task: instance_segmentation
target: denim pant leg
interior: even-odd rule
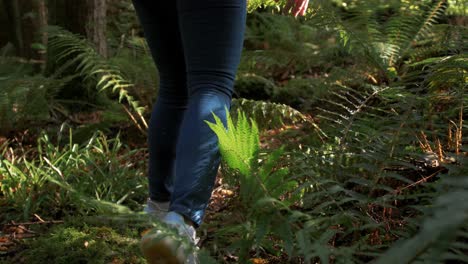
[[[235,76],[241,55],[246,15],[246,0],[203,0],[199,1],[187,0],[162,1],[156,0],[134,0],[134,4],[144,29],[145,35],[160,73],[160,92],[152,113],[149,132],[149,149],[150,154],[149,173],[150,197],[155,200],[164,201],[170,198],[171,202],[170,210],[175,211],[191,219],[196,226],[200,225],[210,198],[220,160],[217,136],[204,121],[214,122],[213,112],[226,124],[225,108],[230,109]]]
[[[204,120],[215,122],[211,112],[216,114],[226,126],[226,118],[225,107],[230,110],[235,76],[240,59],[242,49],[246,15],[246,0],[204,0],[200,1],[186,0],[177,0],[180,30],[183,44],[187,71],[187,82],[189,94],[189,104],[183,120],[176,152],[176,176],[174,180],[174,190],[172,194],[170,210],[183,214],[194,222],[196,226],[200,225],[210,198],[220,161],[220,156],[217,136],[209,127]]]
[[[159,201],[169,201],[172,193],[172,184],[175,174],[176,146],[183,117],[188,105],[188,92],[186,82],[186,71],[181,36],[179,30],[176,1],[132,0],[141,24],[152,55],[158,69],[160,79],[158,95],[152,111],[148,132],[149,163],[148,167],[149,195],[152,200]]]

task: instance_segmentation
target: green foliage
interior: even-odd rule
[[[95,86],[98,91],[103,91],[108,89],[118,94],[118,101],[122,102],[124,98],[128,104],[130,104],[139,117],[139,120],[144,120],[143,115],[144,108],[140,106],[138,101],[130,94],[128,89],[134,85],[126,79],[120,70],[114,65],[108,62],[97,53],[89,41],[58,27],[50,27],[48,32],[49,36],[49,52],[53,57],[48,59],[62,65],[53,75],[59,75],[63,72],[65,72],[70,68],[86,81],[91,81]]]
[[[448,9],[447,13],[451,15],[457,15],[462,16],[462,17],[467,15],[468,13],[468,6],[466,2],[461,0],[448,0]]]
[[[205,121],[218,137],[219,141],[221,154],[231,168],[239,170],[244,177],[249,177],[256,153],[259,147],[259,141],[258,128],[255,122],[251,118],[252,126],[251,128],[244,113],[240,113],[238,109],[238,116],[237,125],[234,126],[232,119],[226,107],[227,128],[224,128],[224,125],[219,117],[212,113],[216,122],[216,123]]]
[[[215,124],[206,121],[209,126],[217,135],[219,139],[220,152],[223,158],[232,169],[239,172],[232,175],[238,175],[238,179],[230,179],[239,183],[240,193],[240,198],[245,209],[246,217],[245,222],[240,227],[243,233],[242,240],[234,245],[240,247],[241,251],[241,258],[245,261],[248,251],[254,244],[263,245],[266,235],[271,232],[275,233],[279,227],[280,222],[273,224],[273,221],[265,222],[265,218],[270,214],[279,214],[281,220],[284,218],[278,210],[281,208],[286,208],[296,200],[299,196],[295,196],[287,201],[281,203],[280,198],[289,193],[297,186],[297,182],[287,177],[289,173],[288,168],[278,166],[281,156],[284,152],[284,147],[280,148],[270,153],[266,156],[260,155],[259,150],[259,140],[258,129],[255,121],[251,118],[251,125],[250,126],[244,113],[238,110],[236,127],[226,108],[227,116],[227,128],[225,128],[220,118],[214,114]]]
[[[223,158],[232,169],[239,171],[240,196],[246,206],[250,206],[266,196],[277,198],[289,191],[296,184],[293,182],[288,183],[283,180],[288,173],[287,168],[282,168],[275,170],[275,166],[284,150],[283,147],[270,153],[267,157],[260,159],[259,153],[259,134],[256,122],[250,117],[251,125],[250,126],[244,113],[238,110],[237,121],[235,126],[229,113],[227,111],[227,128],[225,128],[220,118],[213,114],[216,124],[206,121],[209,126],[218,136],[221,154]],[[260,168],[258,165],[258,161],[263,163]],[[266,161],[261,161],[266,158]]]
[[[441,180],[438,191],[439,195],[432,206],[428,209],[420,230],[412,237],[395,245],[381,257],[377,263],[393,263],[397,262],[410,263],[416,262],[421,263],[432,263],[463,262],[468,261],[468,257],[466,254],[468,247],[463,241],[468,237],[466,231],[468,220],[468,204],[465,202],[468,197],[468,180],[466,177],[466,166],[462,166],[467,162],[467,158],[462,158],[456,175],[449,175]]]
[[[29,77],[22,79],[8,79],[3,81],[0,93],[0,125],[0,133],[4,133],[8,132],[14,128],[18,129],[25,126],[25,124],[30,124],[33,120],[34,122],[46,120],[49,118],[49,102],[52,96],[52,90],[59,87],[62,83],[58,81],[49,80],[45,78],[37,76],[38,77]]]
[[[124,76],[135,86],[129,87],[129,90],[142,105],[147,106],[151,106],[155,100],[158,90],[159,78],[157,69],[150,54],[146,41],[143,38],[136,37],[132,38],[128,38],[126,46],[117,50],[116,54],[108,59],[109,64],[114,65],[120,69],[122,69]]]
[[[274,83],[264,77],[253,74],[239,76],[236,80],[234,88],[235,94],[239,97],[248,99],[261,100],[268,100],[273,94],[276,87]]]
[[[330,90],[336,88],[328,82],[331,82],[325,79],[319,78],[295,78],[289,80],[285,85],[277,88],[272,98],[273,101],[287,105],[302,112],[309,113],[313,111],[320,103],[320,99],[324,97]]]
[[[319,116],[321,129],[327,134],[324,141],[288,153],[288,162],[277,165],[288,170],[287,175],[277,175],[275,179],[285,185],[289,182],[297,183],[292,196],[285,195],[289,191],[281,190],[282,196],[264,196],[253,203],[244,203],[243,218],[220,232],[220,240],[232,237],[230,249],[237,249],[244,262],[251,251],[273,253],[279,250],[272,245],[272,239],[292,258],[300,256],[305,263],[366,263],[378,259],[382,263],[448,261],[466,261],[466,207],[460,204],[466,195],[466,187],[451,185],[466,178],[464,166],[466,159],[455,152],[453,143],[437,146],[438,142],[454,140],[446,131],[455,126],[460,143],[465,140],[463,120],[467,115],[466,71],[466,42],[461,40],[467,35],[461,27],[438,25],[447,7],[443,1],[395,2],[381,10],[378,1],[352,1],[343,13],[331,5],[320,3],[320,8],[304,23],[311,28],[322,27],[329,38],[332,31],[340,41],[317,57],[319,64],[325,64],[323,53],[335,62],[330,75],[321,77],[330,89],[324,89],[314,109]],[[271,46],[262,46],[262,42],[273,43],[267,35],[274,31],[279,44],[295,31],[282,18],[278,18],[279,30],[265,26],[256,33],[252,29],[269,23],[252,24],[247,39],[253,50],[244,59],[241,69],[277,81],[273,72],[277,69],[288,70],[288,61],[277,62],[283,57],[270,52]],[[258,174],[260,163],[248,174],[258,182],[240,183],[240,192],[246,188],[254,198],[260,189],[268,192]],[[294,54],[304,54],[300,44],[280,47]],[[435,158],[441,166],[431,169],[427,160],[439,148]],[[429,134],[424,148],[418,133]],[[293,83],[297,80],[291,76],[289,89],[302,86]],[[336,70],[341,62],[350,64],[350,68]],[[306,58],[297,56],[301,62],[314,57],[313,52]],[[384,17],[378,14],[385,11],[394,12]],[[291,204],[299,206],[299,210],[290,209]],[[312,29],[309,36],[320,36]],[[297,67],[289,74],[301,72]],[[404,241],[395,243],[398,238]]]
[[[378,11],[375,7],[378,1],[356,1],[356,7],[349,10],[350,16],[345,20],[333,15],[329,17],[323,24],[334,25],[339,30],[342,45],[354,53],[363,54],[373,66],[381,70],[381,73],[385,74],[388,80],[394,80],[396,74],[400,71],[400,67],[412,51],[413,53],[418,46],[428,47],[430,43],[435,43],[438,36],[434,34],[433,29],[446,10],[445,0],[429,2],[422,1],[416,4],[409,1],[400,3],[397,13],[391,16],[384,21],[379,21]],[[326,15],[320,15],[320,19]]]
[[[282,75],[291,68],[300,73],[306,71],[309,67],[317,65],[315,59],[321,44],[314,36],[315,29],[288,16],[282,16],[266,13],[253,13],[249,15],[245,37],[245,48],[239,70],[239,74],[250,74],[254,73],[260,76],[271,78],[276,78],[276,75]]]
[[[467,75],[468,69],[468,55],[464,54],[457,54],[459,55],[454,55],[442,57],[435,57],[426,59],[411,65],[413,67],[421,65],[426,68],[425,72],[427,72],[427,84],[432,92],[439,92],[444,91],[448,96],[464,86],[468,83]]]
[[[10,57],[0,57],[0,134],[4,134],[9,132],[14,129],[24,129],[45,120],[49,120],[51,111],[56,105],[53,99],[58,91],[67,83],[68,79],[51,79],[38,75],[33,76],[32,69],[28,64],[20,63],[20,58]]]
[[[249,12],[252,12],[262,7],[274,7],[279,8],[280,4],[279,6],[280,2],[279,1],[271,0],[249,0],[248,3],[247,8]],[[282,0],[281,3],[283,2]]]
[[[122,144],[118,138],[108,140],[102,133],[97,133],[90,139],[82,145],[74,144],[71,130],[68,138],[62,142],[61,135],[55,145],[45,133],[37,141],[37,157],[30,159],[28,153],[21,153],[12,152],[8,145],[2,146],[2,156],[8,158],[0,158],[0,175],[6,175],[0,179],[1,194],[6,203],[5,207],[12,211],[11,215],[3,215],[8,218],[15,216],[14,212],[22,212],[22,220],[28,220],[33,213],[38,213],[44,216],[53,216],[66,215],[70,213],[91,214],[98,212],[129,212],[127,206],[133,208],[139,208],[140,201],[144,200],[144,194],[138,189],[144,189],[145,181],[136,161],[131,158],[141,150],[129,150]]]
[[[283,104],[234,98],[232,116],[227,112],[227,129],[215,115],[215,123],[207,123],[219,137],[221,154],[229,167],[223,175],[225,180],[239,187],[239,198],[233,201],[229,211],[220,213],[222,229],[215,228],[216,254],[238,254],[240,263],[248,263],[251,256],[285,256],[299,263],[400,263],[467,262],[467,215],[466,147],[467,137],[465,120],[468,115],[466,28],[438,23],[446,18],[444,13],[454,7],[453,1],[388,1],[372,0],[320,1],[312,1],[308,16],[304,19],[273,15],[278,10],[276,1],[249,1],[250,12],[259,6],[261,13],[249,13],[246,47],[240,69],[240,78],[248,76],[247,84],[255,89],[272,88],[272,100]],[[32,213],[59,218],[64,215],[91,215],[112,212],[129,212],[128,208],[138,209],[146,194],[142,165],[130,155],[141,155],[140,150],[131,151],[116,140],[109,140],[100,133],[82,145],[61,141],[55,142],[44,135],[40,138],[37,152],[12,151],[16,144],[8,141],[1,149],[0,176],[2,219],[29,219]],[[141,69],[152,67],[146,47],[139,38],[132,38],[110,60],[97,59],[77,38],[64,36],[63,53],[57,53],[64,69],[79,69],[80,75],[101,88],[135,83],[123,88],[133,95],[139,86],[151,86],[158,76],[140,76]],[[304,122],[313,124],[321,140],[309,140],[317,134],[305,134],[296,145],[263,151],[258,143],[261,130]],[[37,103],[37,107],[50,100],[49,93],[35,88],[43,84],[52,95],[56,84],[41,77],[26,78],[27,88],[17,90],[18,97],[48,98]],[[76,237],[76,247],[94,238],[81,230],[65,229],[48,238],[60,237],[54,244],[65,243],[63,237]],[[0,96],[0,108],[11,113],[3,122],[8,122],[20,100]],[[107,64],[119,64],[125,74],[111,67],[110,74],[120,75],[113,84],[104,72],[95,72],[97,65],[109,69]],[[19,82],[8,70],[0,79],[8,84],[7,92],[14,95]],[[105,244],[102,252],[91,251],[104,261],[110,261]],[[55,247],[48,247],[39,254],[51,254]],[[45,241],[32,246],[39,252]],[[315,115],[319,123],[312,123],[309,113]],[[150,96],[137,94],[139,100]],[[137,215],[130,213],[129,218],[138,219]],[[132,58],[139,58],[133,67]],[[112,246],[117,244],[106,240]]]
[[[231,109],[234,118],[237,118],[236,110],[240,110],[247,114],[254,119],[255,119],[260,129],[278,128],[287,124],[294,124],[304,122],[310,122],[310,118],[293,108],[288,105],[269,102],[263,101],[258,101],[241,98],[239,99],[232,99],[232,105]]]

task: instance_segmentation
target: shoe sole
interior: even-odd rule
[[[177,250],[176,241],[175,241],[169,237],[157,238],[157,234],[149,234],[144,236],[141,240],[141,249],[143,253],[149,264],[184,264],[184,254],[179,250]]]

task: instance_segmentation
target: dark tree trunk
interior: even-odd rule
[[[89,20],[87,27],[87,35],[92,41],[96,46],[98,52],[105,57],[107,56],[107,49],[106,32],[107,18],[106,20],[107,7],[106,0],[88,0],[90,3],[89,7],[93,8],[90,11],[92,15]]]
[[[9,34],[9,38],[15,47],[17,56],[32,60],[43,64],[45,46],[46,44],[46,39],[40,31],[42,29],[47,25],[47,11],[45,3],[45,0],[4,0],[3,4],[5,8],[9,23],[8,30]],[[42,44],[42,46],[36,45],[33,49],[33,43]]]
[[[20,20],[22,35],[22,44],[20,47],[20,56],[28,59],[32,59],[37,56],[32,48],[32,44],[36,42],[38,35],[39,26],[37,22],[37,15],[38,17],[37,11],[35,8],[34,0],[20,0],[19,3],[21,17]]]
[[[40,29],[44,29],[47,27],[48,23],[48,11],[45,0],[36,0],[37,2],[38,17],[38,21],[40,28]],[[46,53],[48,41],[48,37],[46,31],[44,31],[44,30],[40,32],[40,43],[42,44],[43,48],[44,49],[38,50],[38,58],[39,60],[45,62],[41,64],[41,69],[42,73],[45,69],[46,63]]]
[[[56,6],[58,8],[64,8],[65,17],[61,18],[58,17],[58,24],[61,25],[72,32],[87,37],[95,46],[97,51],[103,56],[107,56],[106,25],[106,18],[107,4],[106,0],[55,0]],[[64,6],[56,2],[64,2]],[[58,9],[56,13],[60,12]]]
[[[17,56],[23,56],[23,46],[22,27],[20,9],[17,0],[3,0],[3,4],[5,8],[9,23],[8,31],[8,35],[10,40],[15,47]]]

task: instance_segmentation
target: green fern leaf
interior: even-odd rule
[[[220,118],[213,113],[214,118],[216,123],[212,123],[205,120],[205,121],[216,134],[219,140],[220,152],[223,157],[231,168],[235,169],[239,169],[242,175],[247,176],[252,172],[252,163],[256,156],[259,148],[259,131],[253,119],[251,118],[252,126],[249,125],[245,115],[239,111],[239,118],[235,127],[234,124],[227,108],[225,108],[228,128],[226,129]]]

